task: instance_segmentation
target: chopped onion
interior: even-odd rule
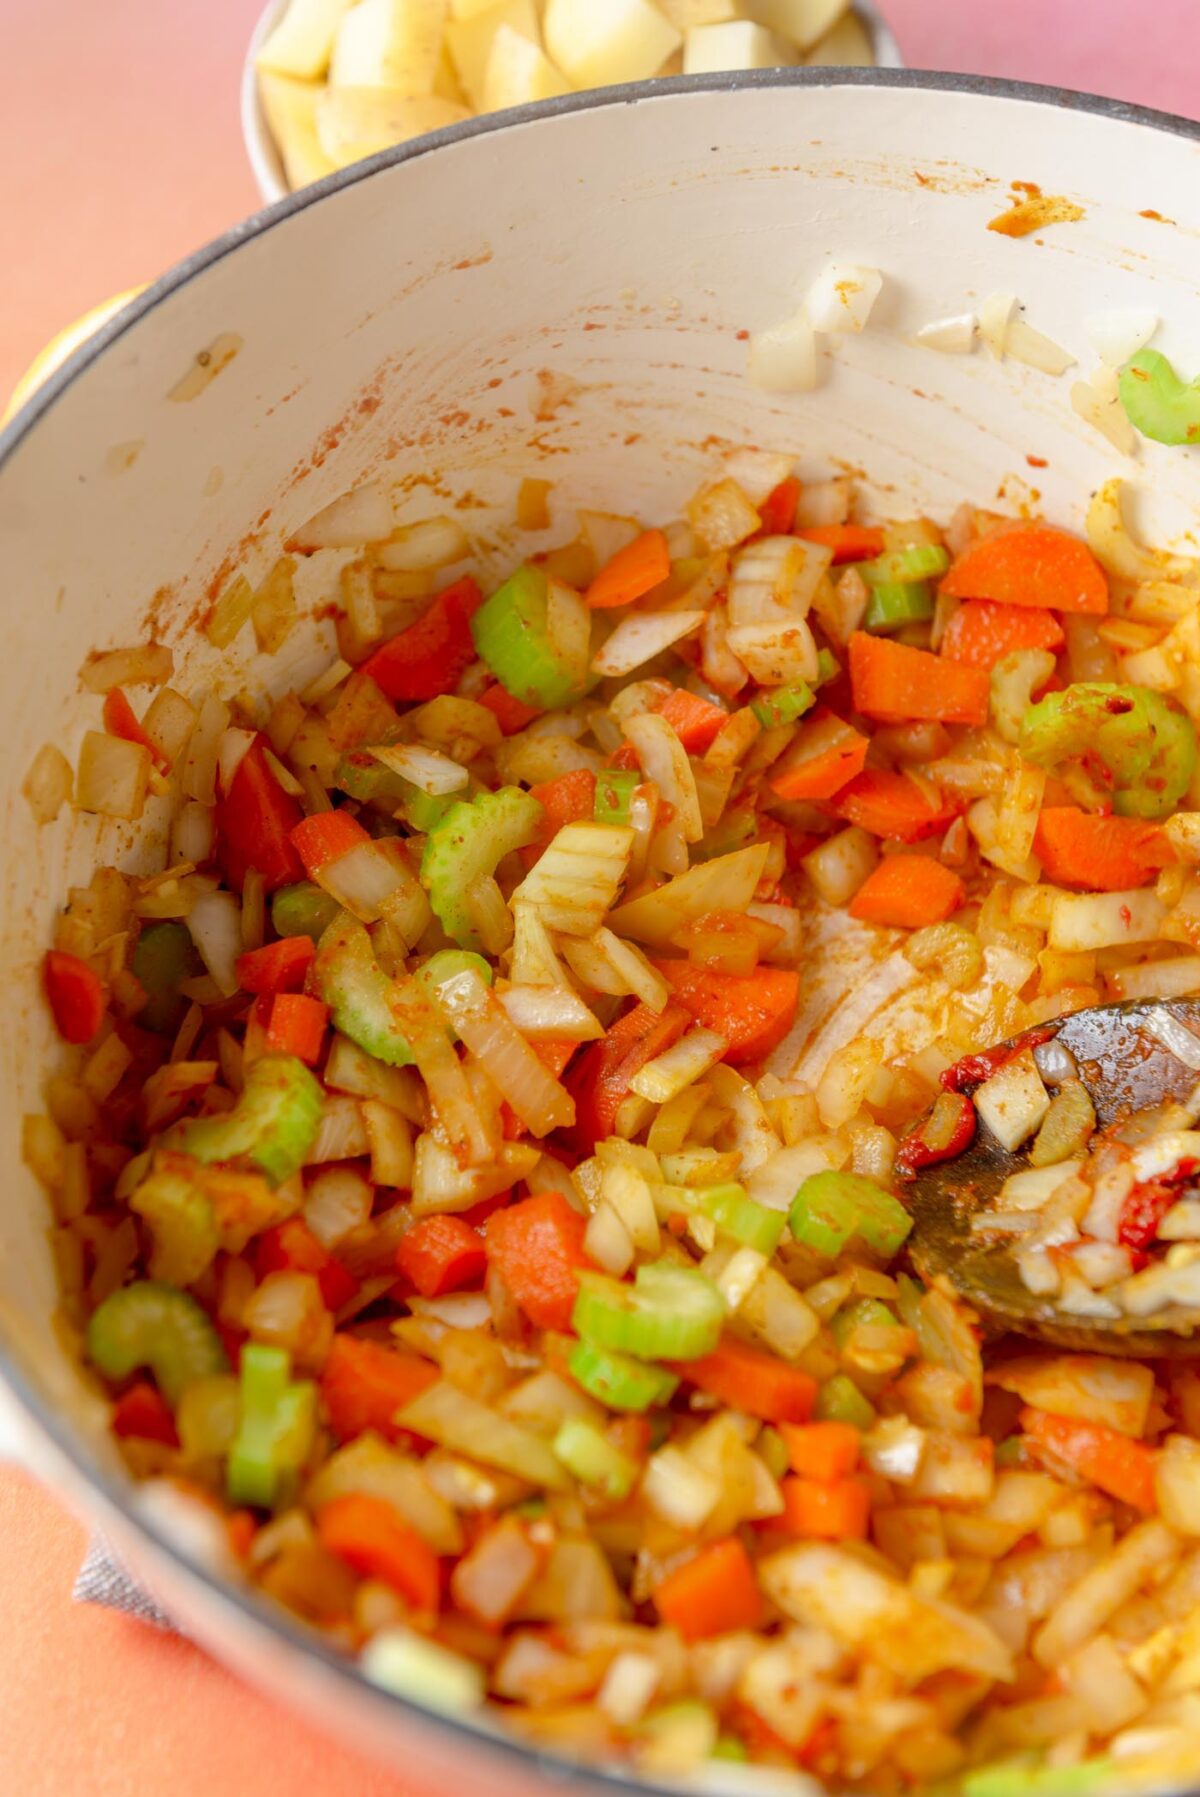
[[[725,458],[724,471],[743,491],[754,506],[759,507],[775,488],[793,473],[795,462],[792,456],[751,448],[740,448],[733,451]]]
[[[700,1468],[679,1448],[668,1444],[649,1457],[643,1477],[641,1495],[651,1510],[677,1528],[693,1531],[702,1527],[721,1497],[721,1482]]]
[[[777,686],[799,681],[814,682],[819,678],[818,652],[809,626],[802,617],[773,623],[745,624],[731,627],[728,633],[729,646],[749,671],[752,677],[762,685]]]
[[[754,534],[760,528],[761,520],[757,511],[741,488],[731,479],[726,478],[703,489],[695,495],[686,508],[689,521],[709,550],[714,553],[732,548]]]
[[[699,630],[705,621],[704,611],[666,611],[660,612],[631,613],[623,618],[591,662],[593,672],[606,677],[626,674],[650,661],[677,642]]]
[[[923,346],[947,354],[970,354],[974,348],[980,323],[972,311],[930,322],[916,332],[916,341]]]
[[[609,917],[608,924],[615,933],[658,948],[666,948],[677,931],[688,922],[712,910],[745,911],[760,880],[770,846],[758,843],[688,869],[656,890],[623,905]]]
[[[328,1162],[358,1159],[368,1154],[370,1145],[366,1130],[361,1102],[348,1096],[326,1094],[317,1134],[305,1158],[305,1166],[313,1166]]]
[[[411,1186],[413,1170],[413,1149],[412,1130],[408,1120],[397,1111],[376,1100],[367,1099],[362,1102],[362,1116],[370,1147],[372,1179],[377,1185],[394,1188],[407,1189]]]
[[[628,826],[583,822],[564,825],[513,895],[514,900],[536,906],[545,925],[568,935],[591,936],[600,927],[619,890],[625,875],[633,842],[633,832]],[[690,773],[690,766],[674,732],[662,719],[632,719],[626,727],[654,723],[672,739]]]
[[[463,1531],[452,1507],[437,1492],[421,1467],[397,1449],[384,1443],[377,1435],[367,1433],[335,1450],[320,1466],[304,1494],[314,1512],[336,1498],[352,1494],[378,1497],[395,1509],[437,1554],[453,1555],[463,1551]],[[414,1313],[422,1301],[417,1299],[412,1306]]]
[[[225,890],[200,893],[194,899],[186,918],[187,927],[206,968],[224,996],[232,996],[240,988],[235,964],[242,951],[240,906],[235,896]]]
[[[630,1085],[632,1091],[656,1104],[665,1103],[700,1078],[722,1057],[729,1045],[725,1038],[709,1030],[697,1027],[691,1030],[669,1049],[643,1065],[631,1078]]]
[[[115,688],[133,685],[163,685],[170,679],[174,669],[174,655],[169,648],[151,643],[130,648],[113,650],[90,657],[80,670],[79,679],[84,690],[96,694],[106,694]]]
[[[419,882],[396,839],[373,839],[361,843],[320,869],[318,883],[348,911],[365,923],[373,923],[385,916],[393,917],[415,889],[421,894]]]
[[[858,265],[830,263],[819,274],[809,290],[806,302],[807,316],[814,331],[822,333],[857,333],[863,330],[882,287],[882,275],[878,269]]]
[[[231,720],[228,706],[209,691],[204,697],[189,740],[180,775],[180,784],[185,796],[206,806],[212,806],[216,797],[216,779],[220,742]]]
[[[256,732],[238,727],[230,727],[223,732],[219,741],[217,761],[219,786],[222,793],[228,796],[234,778],[243,758],[255,744]]]
[[[801,488],[796,507],[796,526],[806,528],[844,523],[849,519],[853,483],[847,475],[824,481],[805,482]]]
[[[375,551],[375,559],[380,567],[398,572],[421,572],[438,569],[462,558],[469,551],[469,541],[461,526],[451,517],[441,515],[393,529],[388,540]]]
[[[142,814],[152,766],[149,751],[143,746],[103,732],[89,731],[84,736],[80,750],[75,787],[75,803],[78,809],[126,821],[136,821]]]
[[[353,1230],[366,1223],[370,1217],[373,1199],[372,1185],[353,1167],[333,1166],[317,1174],[308,1185],[303,1210],[304,1220],[324,1247],[332,1248]]]
[[[625,735],[636,751],[647,778],[656,785],[663,799],[672,806],[681,825],[685,842],[701,841],[704,830],[694,776],[687,754],[671,724],[658,713],[645,713],[626,719],[624,725]]]
[[[1125,484],[1119,477],[1103,482],[1092,498],[1087,511],[1085,528],[1089,547],[1109,573],[1136,582],[1184,581],[1194,585],[1200,580],[1200,561],[1149,550],[1135,540],[1126,523],[1123,513]]]
[[[631,993],[655,1012],[663,1011],[670,995],[670,987],[660,972],[636,946],[623,940],[607,928],[601,928],[590,943],[605,959],[624,991]]]
[[[989,296],[982,302],[979,314],[979,326],[982,339],[995,359],[1002,360],[1006,352],[1006,345],[1011,322],[1018,308],[1017,295],[1009,293],[997,293]]]
[[[69,760],[55,744],[44,744],[37,753],[23,782],[22,791],[38,824],[46,824],[54,821],[62,807],[70,802],[73,788],[73,774]]]
[[[499,1000],[515,1027],[528,1039],[593,1040],[604,1035],[604,1028],[576,993],[563,986],[528,985],[512,985],[499,992]]]
[[[338,548],[356,548],[388,537],[393,528],[394,512],[391,497],[380,482],[370,482],[336,498],[292,534],[285,547],[306,553],[321,549]]]
[[[1009,322],[1004,347],[1005,355],[1028,366],[1051,375],[1059,375],[1075,364],[1076,358],[1052,340],[1033,328],[1019,314]]]
[[[1013,1152],[1038,1129],[1050,1107],[1050,1099],[1030,1052],[1026,1051],[1015,1057],[976,1090],[973,1101],[978,1114],[1005,1148]]]
[[[759,539],[741,549],[733,560],[727,598],[729,620],[732,627],[802,619],[807,614],[818,586],[831,564],[832,550],[793,536],[774,536]]]
[[[542,1137],[574,1122],[575,1103],[512,1023],[502,1006],[474,971],[467,970],[442,983],[435,990],[435,1002],[511,1108],[535,1137]]]
[[[429,795],[443,796],[459,791],[468,784],[469,776],[466,768],[440,752],[417,744],[400,744],[391,746],[370,747],[367,751],[376,760]]]
[[[1085,315],[1083,322],[1084,331],[1103,363],[1113,370],[1117,370],[1152,339],[1160,324],[1159,315],[1148,308],[1126,307]]]
[[[1090,894],[1058,893],[1053,902],[1047,944],[1053,949],[1077,952],[1156,941],[1160,937],[1167,909],[1152,890],[1132,889],[1125,891]]]
[[[614,1207],[606,1202],[601,1202],[591,1216],[584,1234],[583,1247],[587,1256],[612,1277],[621,1278],[632,1266],[635,1256],[635,1248],[629,1231]]]
[[[322,1299],[319,1285],[315,1275],[288,1269],[267,1273],[248,1298],[242,1312],[242,1325],[255,1340],[286,1349],[299,1367],[318,1368],[324,1360],[332,1338],[333,1320]]]
[[[405,1301],[414,1316],[429,1317],[453,1329],[472,1330],[485,1328],[491,1319],[489,1302],[485,1292],[454,1292],[435,1299],[426,1299],[410,1296]]]
[[[526,1178],[540,1158],[538,1150],[529,1143],[504,1142],[488,1160],[472,1167],[462,1168],[452,1150],[430,1130],[418,1136],[415,1147],[412,1192],[412,1214],[416,1217],[467,1210],[477,1203],[508,1190],[520,1180]]]
[[[1113,370],[1101,366],[1094,371],[1087,381],[1077,381],[1071,386],[1070,399],[1072,408],[1084,421],[1100,431],[1119,452],[1131,456],[1137,454],[1138,436],[1120,403],[1116,376]]]
[[[1200,1071],[1200,1039],[1179,1020],[1166,1011],[1157,1011],[1150,1014],[1138,1024],[1139,1031],[1151,1036],[1165,1047],[1177,1059],[1194,1071]]]
[[[818,386],[820,378],[817,342],[813,326],[805,310],[801,309],[777,325],[752,334],[749,340],[748,377],[753,386],[768,392],[798,393],[811,391]]]

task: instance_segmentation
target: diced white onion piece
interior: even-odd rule
[[[845,523],[849,518],[853,484],[849,476],[840,476],[833,479],[802,484],[796,507],[796,524],[799,529]]]
[[[923,346],[947,354],[970,354],[974,348],[978,332],[979,322],[974,312],[966,312],[930,322],[916,331],[916,341]]]
[[[105,694],[119,686],[140,685],[163,685],[170,679],[174,670],[174,657],[171,649],[157,644],[145,644],[130,648],[113,650],[95,655],[85,662],[79,673],[80,684],[86,692]]]
[[[1102,433],[1119,452],[1134,456],[1138,446],[1138,435],[1120,403],[1115,371],[1101,364],[1087,380],[1073,383],[1070,393],[1071,406],[1077,415]]]
[[[256,732],[238,727],[230,727],[223,732],[218,747],[218,781],[221,792],[228,796],[235,775],[242,760],[256,742]]]
[[[213,808],[188,800],[172,819],[171,836],[171,860],[175,862],[186,861],[198,866],[210,858],[215,835],[215,820]]]
[[[234,894],[223,891],[201,893],[195,897],[185,920],[189,932],[207,970],[224,996],[231,996],[239,989],[235,963],[242,952],[241,918],[240,907]]]
[[[46,743],[38,751],[22,784],[22,791],[38,824],[46,824],[54,821],[62,807],[70,802],[73,788],[73,774],[71,766],[63,752],[55,745]]]
[[[1005,1149],[1013,1152],[1038,1129],[1050,1107],[1050,1099],[1031,1054],[1026,1050],[1009,1062],[975,1091],[974,1100],[976,1111]]]
[[[570,980],[560,960],[546,925],[537,906],[514,896],[512,907],[514,926],[510,972],[514,984],[569,986]]]
[[[366,1130],[361,1101],[348,1096],[326,1094],[317,1133],[305,1159],[305,1166],[361,1158],[369,1153],[370,1145]]]
[[[592,554],[596,567],[603,567],[642,533],[642,526],[637,519],[629,516],[580,508],[577,514],[580,534]]]
[[[689,522],[710,552],[715,553],[732,548],[751,536],[760,528],[761,520],[758,512],[742,489],[732,479],[726,478],[700,490],[689,502],[686,509]]]
[[[538,1150],[529,1143],[505,1142],[482,1163],[466,1168],[461,1167],[453,1151],[429,1130],[418,1137],[415,1147],[412,1192],[413,1216],[459,1212],[508,1189],[529,1175],[539,1158]]]
[[[701,1528],[721,1497],[721,1483],[698,1466],[679,1448],[668,1445],[649,1457],[640,1490],[644,1501],[655,1513],[678,1528],[694,1531]]]
[[[462,790],[469,782],[468,770],[446,755],[418,744],[399,744],[369,748],[368,752],[379,762],[429,795],[443,796]]]
[[[391,839],[379,839],[360,843],[319,870],[318,883],[347,910],[364,922],[370,923],[392,913],[412,891],[421,892],[418,880],[397,842]]]
[[[620,1278],[629,1270],[635,1258],[635,1251],[631,1236],[623,1220],[611,1205],[602,1200],[590,1217],[583,1239],[584,1250],[590,1259],[613,1277]]]
[[[1140,1182],[1153,1180],[1174,1170],[1182,1160],[1200,1160],[1200,1132],[1192,1130],[1173,1130],[1149,1138],[1133,1147],[1130,1159],[1136,1180]]]
[[[1053,949],[1077,952],[1156,941],[1160,936],[1167,909],[1152,890],[1132,889],[1125,891],[1091,894],[1060,893],[1053,902],[1047,945]]]
[[[620,1217],[636,1250],[644,1254],[656,1254],[660,1246],[660,1228],[652,1194],[645,1174],[632,1164],[619,1161],[602,1165],[601,1188],[604,1199]]]
[[[819,676],[818,651],[809,626],[802,617],[773,623],[747,624],[731,627],[728,633],[728,644],[756,681],[763,685],[776,686],[800,681],[815,682]]]
[[[636,750],[646,777],[656,785],[663,799],[671,804],[680,822],[685,842],[701,841],[704,829],[694,775],[686,752],[672,725],[658,713],[644,713],[626,719],[623,726],[627,738]]]
[[[882,275],[878,269],[854,264],[830,263],[819,274],[809,290],[806,302],[807,314],[813,329],[820,333],[857,333],[863,331],[882,287]]]
[[[818,386],[820,377],[818,349],[815,331],[804,309],[776,325],[752,334],[748,345],[748,378],[753,386],[768,392],[799,393],[811,391]]]
[[[394,519],[393,503],[387,490],[378,482],[370,482],[336,498],[293,533],[286,546],[290,550],[309,552],[322,549],[349,547],[354,548],[386,538],[392,531]]]
[[[1058,375],[1075,364],[1076,358],[1059,345],[1031,326],[1019,314],[1010,321],[1005,341],[1005,354],[1010,358],[1047,374]]]
[[[727,601],[731,627],[803,619],[806,615],[818,586],[831,564],[832,550],[790,535],[758,539],[742,548],[733,559]]]
[[[303,1210],[304,1220],[323,1246],[331,1248],[370,1219],[373,1199],[373,1186],[352,1166],[332,1166],[316,1175],[307,1188]]]
[[[1194,1071],[1200,1071],[1200,1039],[1179,1020],[1166,1011],[1152,1012],[1139,1026],[1139,1031],[1152,1037],[1165,1047],[1177,1059]]]
[[[656,657],[677,642],[699,630],[704,623],[705,613],[701,611],[664,611],[660,612],[633,612],[623,617],[597,654],[592,659],[592,671],[603,676],[617,676],[630,672]]]
[[[752,899],[769,852],[768,844],[759,843],[690,868],[655,891],[621,906],[607,921],[615,933],[658,948],[668,947],[674,934],[686,923],[715,909],[743,912]]]
[[[367,1098],[362,1104],[362,1116],[368,1139],[371,1159],[371,1179],[376,1185],[402,1189],[411,1188],[413,1168],[413,1148],[412,1127],[404,1116],[387,1105]]]
[[[1159,327],[1159,315],[1150,309],[1139,307],[1114,308],[1086,315],[1083,320],[1084,332],[1104,364],[1115,370],[1119,368],[1150,341]]]
[[[670,995],[670,987],[661,973],[635,945],[623,940],[607,928],[601,928],[592,940],[592,944],[603,957],[625,989],[656,1012],[663,1011]]]
[[[490,1321],[490,1307],[486,1292],[454,1292],[432,1300],[411,1296],[404,1299],[412,1314],[432,1318],[456,1329],[477,1329],[485,1327]]]
[[[621,1651],[611,1661],[595,1700],[598,1708],[619,1728],[629,1728],[639,1721],[653,1700],[663,1677],[663,1669],[658,1660],[648,1653]]]
[[[730,1312],[739,1311],[753,1290],[767,1266],[767,1257],[759,1251],[744,1245],[736,1250],[714,1280]]]
[[[181,789],[187,797],[210,807],[215,801],[218,754],[221,739],[230,721],[229,707],[209,691],[203,699],[186,751],[180,776]]]
[[[634,1092],[652,1102],[662,1104],[696,1081],[718,1061],[728,1048],[726,1039],[709,1030],[695,1027],[671,1047],[641,1067],[632,1077],[630,1085]]]
[[[852,826],[828,838],[803,858],[804,869],[822,899],[830,906],[846,905],[866,880],[879,860],[878,840],[858,826]]]
[[[581,1041],[597,1039],[605,1033],[602,1025],[577,994],[563,986],[511,985],[498,994],[500,1002],[516,1028],[529,1040],[552,1039]]]
[[[568,935],[590,937],[601,925],[624,880],[634,834],[628,826],[578,822],[563,826],[513,895],[514,900],[538,907],[545,925]],[[669,725],[662,726],[674,737]]]
[[[1065,1181],[1077,1174],[1083,1165],[1082,1159],[1072,1159],[1047,1167],[1025,1168],[1006,1179],[999,1193],[998,1202],[1001,1209],[1022,1212],[1039,1210]]]
[[[392,571],[409,572],[426,572],[451,564],[466,555],[469,549],[469,539],[459,523],[449,516],[438,516],[396,528],[387,540],[374,553],[379,566]]]
[[[1000,360],[1004,358],[1010,325],[1018,307],[1017,295],[1009,293],[996,293],[989,296],[982,302],[979,313],[979,328],[983,341],[995,359]]]
[[[85,734],[80,748],[75,787],[75,805],[81,810],[126,821],[134,821],[141,817],[152,766],[149,751],[143,746],[103,732],[90,731]]]
[[[902,1485],[911,1484],[919,1472],[926,1448],[926,1432],[902,1416],[892,1416],[882,1420],[862,1437],[863,1459],[872,1473]]]
[[[511,1108],[534,1136],[542,1137],[559,1127],[568,1127],[575,1119],[575,1103],[512,1023],[502,1006],[474,970],[467,970],[436,987],[435,1002]]]
[[[751,448],[740,448],[731,452],[724,460],[724,472],[745,494],[755,507],[760,506],[775,488],[792,475],[795,465],[794,456]]]

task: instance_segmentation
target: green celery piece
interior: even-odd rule
[[[240,1371],[240,1416],[238,1430],[227,1460],[226,1485],[229,1502],[268,1508],[290,1495],[296,1476],[311,1451],[317,1428],[316,1386],[310,1382],[291,1382],[290,1356],[282,1349],[251,1342],[242,1348]]]
[[[467,950],[453,949],[436,951],[412,976],[413,982],[427,998],[432,998],[437,987],[463,972],[472,971],[478,974],[486,986],[492,986],[493,968],[482,955]]]
[[[361,803],[374,803],[390,810],[396,809],[404,796],[402,778],[380,762],[366,748],[346,752],[340,758],[335,768],[334,787]]]
[[[755,1450],[763,1460],[772,1476],[777,1480],[781,1479],[790,1471],[790,1456],[788,1448],[783,1439],[773,1427],[767,1425],[760,1432],[755,1445]]]
[[[1017,1467],[1024,1466],[1026,1457],[1024,1444],[1020,1435],[1013,1434],[1005,1438],[997,1444],[994,1453],[994,1462],[996,1466]]]
[[[878,633],[884,633],[902,628],[911,623],[927,621],[933,616],[933,598],[927,583],[923,581],[906,582],[881,582],[871,587],[869,600],[864,619],[864,629]]]
[[[478,952],[483,947],[471,922],[466,896],[471,884],[482,875],[492,874],[506,855],[533,842],[545,814],[540,803],[518,787],[506,786],[495,792],[482,792],[473,800],[455,802],[427,835],[420,873],[434,912],[449,936],[465,948]]]
[[[334,1027],[370,1055],[391,1067],[413,1064],[412,1048],[393,1008],[398,985],[379,967],[367,928],[348,913],[340,911],[321,937],[313,969],[313,979],[318,997],[329,1006]]]
[[[691,1206],[713,1221],[718,1229],[740,1243],[770,1257],[778,1246],[786,1223],[785,1215],[750,1199],[741,1185],[732,1182],[720,1185],[687,1190],[683,1195],[682,1209]]]
[[[860,1238],[872,1251],[887,1259],[897,1252],[912,1229],[912,1219],[904,1205],[865,1176],[828,1170],[809,1176],[801,1186],[790,1208],[789,1221],[795,1241],[835,1259],[853,1238]]]
[[[86,1343],[88,1356],[94,1366],[109,1379],[122,1380],[138,1368],[148,1367],[165,1399],[174,1407],[185,1387],[194,1379],[228,1372],[228,1361],[219,1337],[207,1314],[190,1294],[159,1282],[140,1281],[112,1292],[94,1311],[87,1326]]]
[[[132,971],[147,993],[147,1002],[137,1014],[136,1023],[148,1030],[169,1034],[176,1032],[190,1001],[179,989],[183,980],[195,977],[203,972],[203,964],[185,925],[174,921],[162,921],[143,925],[134,948],[131,963]]]
[[[895,551],[887,551],[872,560],[858,564],[860,574],[870,587],[912,583],[942,576],[949,567],[950,557],[945,548],[937,545],[922,544]]]
[[[1200,381],[1184,382],[1166,356],[1154,349],[1144,348],[1128,360],[1119,372],[1118,383],[1119,398],[1128,419],[1143,436],[1169,446],[1200,443]]]
[[[1060,692],[1050,693],[1026,712],[1021,725],[1020,751],[1024,759],[1053,772],[1063,763],[1089,755],[1102,764],[1113,783],[1113,807],[1118,815],[1157,819],[1171,814],[1188,789],[1197,765],[1197,739],[1194,724],[1183,711],[1173,708],[1162,695],[1142,687],[1102,682],[1077,682]]]
[[[833,1375],[820,1386],[814,1406],[815,1420],[845,1422],[861,1430],[871,1428],[876,1414],[873,1406],[846,1374],[838,1373]]]
[[[596,821],[627,826],[630,819],[630,805],[633,794],[642,778],[638,770],[622,769],[603,769],[596,777],[593,815]]]
[[[588,665],[572,666],[557,653],[547,634],[549,579],[542,568],[525,563],[472,615],[471,628],[478,654],[508,692],[526,704],[545,710],[567,705],[584,696],[588,686]]]
[[[553,1452],[581,1483],[595,1488],[612,1501],[619,1502],[627,1496],[637,1479],[639,1470],[637,1463],[607,1439],[601,1431],[584,1418],[570,1417],[562,1423],[553,1441]]]
[[[718,1760],[737,1763],[745,1763],[748,1759],[748,1752],[743,1742],[735,1734],[723,1733],[719,1735],[710,1757]]]
[[[340,907],[336,901],[312,882],[302,881],[277,890],[272,899],[272,923],[277,935],[283,937],[309,936],[315,944],[338,915]]]
[[[156,1166],[129,1196],[129,1207],[149,1223],[154,1243],[150,1264],[151,1278],[172,1286],[187,1287],[203,1276],[215,1257],[221,1242],[211,1200],[194,1182],[181,1173]]]
[[[388,1627],[377,1632],[363,1647],[360,1663],[362,1672],[372,1683],[426,1709],[452,1716],[464,1715],[482,1705],[486,1696],[484,1671],[478,1664],[403,1627]]]
[[[761,694],[751,702],[751,710],[764,730],[790,724],[807,712],[815,702],[815,695],[811,687],[804,681],[797,682]]]
[[[293,1056],[272,1053],[256,1059],[247,1070],[244,1088],[232,1112],[187,1123],[181,1135],[181,1149],[203,1163],[245,1161],[277,1187],[298,1172],[317,1134],[323,1107],[322,1086],[303,1062]]]
[[[1083,1761],[1071,1766],[1057,1767],[1037,1764],[1027,1755],[1019,1755],[968,1773],[961,1781],[962,1797],[1083,1797],[1116,1776],[1117,1768],[1111,1759],[1103,1757]]]
[[[831,651],[825,647],[821,647],[818,653],[818,668],[817,685],[820,686],[837,677],[841,671],[841,666]]]
[[[660,1367],[645,1363],[623,1354],[606,1351],[580,1339],[572,1348],[568,1361],[569,1371],[577,1383],[590,1395],[611,1409],[637,1413],[669,1402],[679,1383],[677,1376]]]
[[[758,826],[758,814],[751,805],[737,804],[727,808],[715,826],[706,831],[702,841],[692,848],[692,862],[714,859],[744,847],[755,837]]]
[[[414,833],[426,834],[439,823],[454,801],[447,797],[428,794],[407,780],[399,779],[403,790],[397,809],[403,820]]]
[[[577,1334],[592,1345],[639,1359],[686,1361],[701,1358],[715,1350],[725,1318],[725,1305],[717,1286],[696,1270],[661,1261],[638,1266],[633,1286],[590,1271],[582,1275],[571,1321]]]
[[[862,1326],[899,1327],[897,1316],[880,1300],[872,1297],[853,1300],[839,1309],[830,1325],[834,1340],[839,1349],[843,1348],[856,1329]]]

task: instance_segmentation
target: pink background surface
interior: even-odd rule
[[[105,297],[151,278],[253,208],[257,199],[238,134],[237,97],[241,57],[260,0],[0,0],[0,29],[8,77],[0,121],[0,218],[6,252],[0,332],[0,396],[52,333]],[[367,1764],[245,1689],[191,1646],[120,1617],[71,1606],[68,1595],[83,1545],[82,1531],[51,1498],[20,1475],[0,1468],[0,1710],[4,1787],[25,1797],[60,1797],[70,1789],[96,1797],[213,1797],[267,1797],[282,1790],[325,1797],[419,1797],[410,1780]],[[996,74],[1097,91],[1173,111],[1195,114],[1196,1],[1068,0],[883,0],[909,65]]]

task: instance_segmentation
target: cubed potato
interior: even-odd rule
[[[321,77],[327,69],[336,31],[352,0],[290,0],[290,4],[257,53],[256,67],[281,75],[310,79]]]
[[[331,54],[329,80],[335,86],[392,88],[411,96],[431,94],[441,51],[447,0],[357,0],[340,22]]]
[[[320,94],[316,111],[317,134],[323,151],[340,168],[393,145],[471,116],[466,107],[431,95],[408,96],[383,88],[328,87]]]
[[[795,46],[762,25],[743,20],[697,27],[688,31],[684,43],[683,73],[698,74],[728,70],[758,69],[792,65],[800,59]]]
[[[299,80],[263,68],[258,77],[260,99],[270,132],[278,149],[289,188],[298,189],[333,172],[336,166],[321,148],[316,129],[316,107],[318,97],[323,90],[319,83]]]
[[[805,59],[808,66],[874,66],[875,58],[869,33],[858,15],[850,9],[841,17],[810,50]]]
[[[847,9],[848,0],[740,0],[739,9],[742,14],[784,36],[801,50],[809,50],[829,31]]]
[[[505,24],[501,25],[493,37],[484,80],[483,110],[489,112],[564,95],[571,91],[570,84],[537,44]]]
[[[548,0],[544,22],[546,48],[554,61],[577,88],[589,88],[651,77],[681,45],[682,36],[650,0]]]
[[[446,27],[445,41],[455,72],[471,106],[480,111],[484,109],[484,95],[488,65],[496,35],[503,26],[540,47],[542,40],[535,0],[501,0],[469,18],[452,22]]]

